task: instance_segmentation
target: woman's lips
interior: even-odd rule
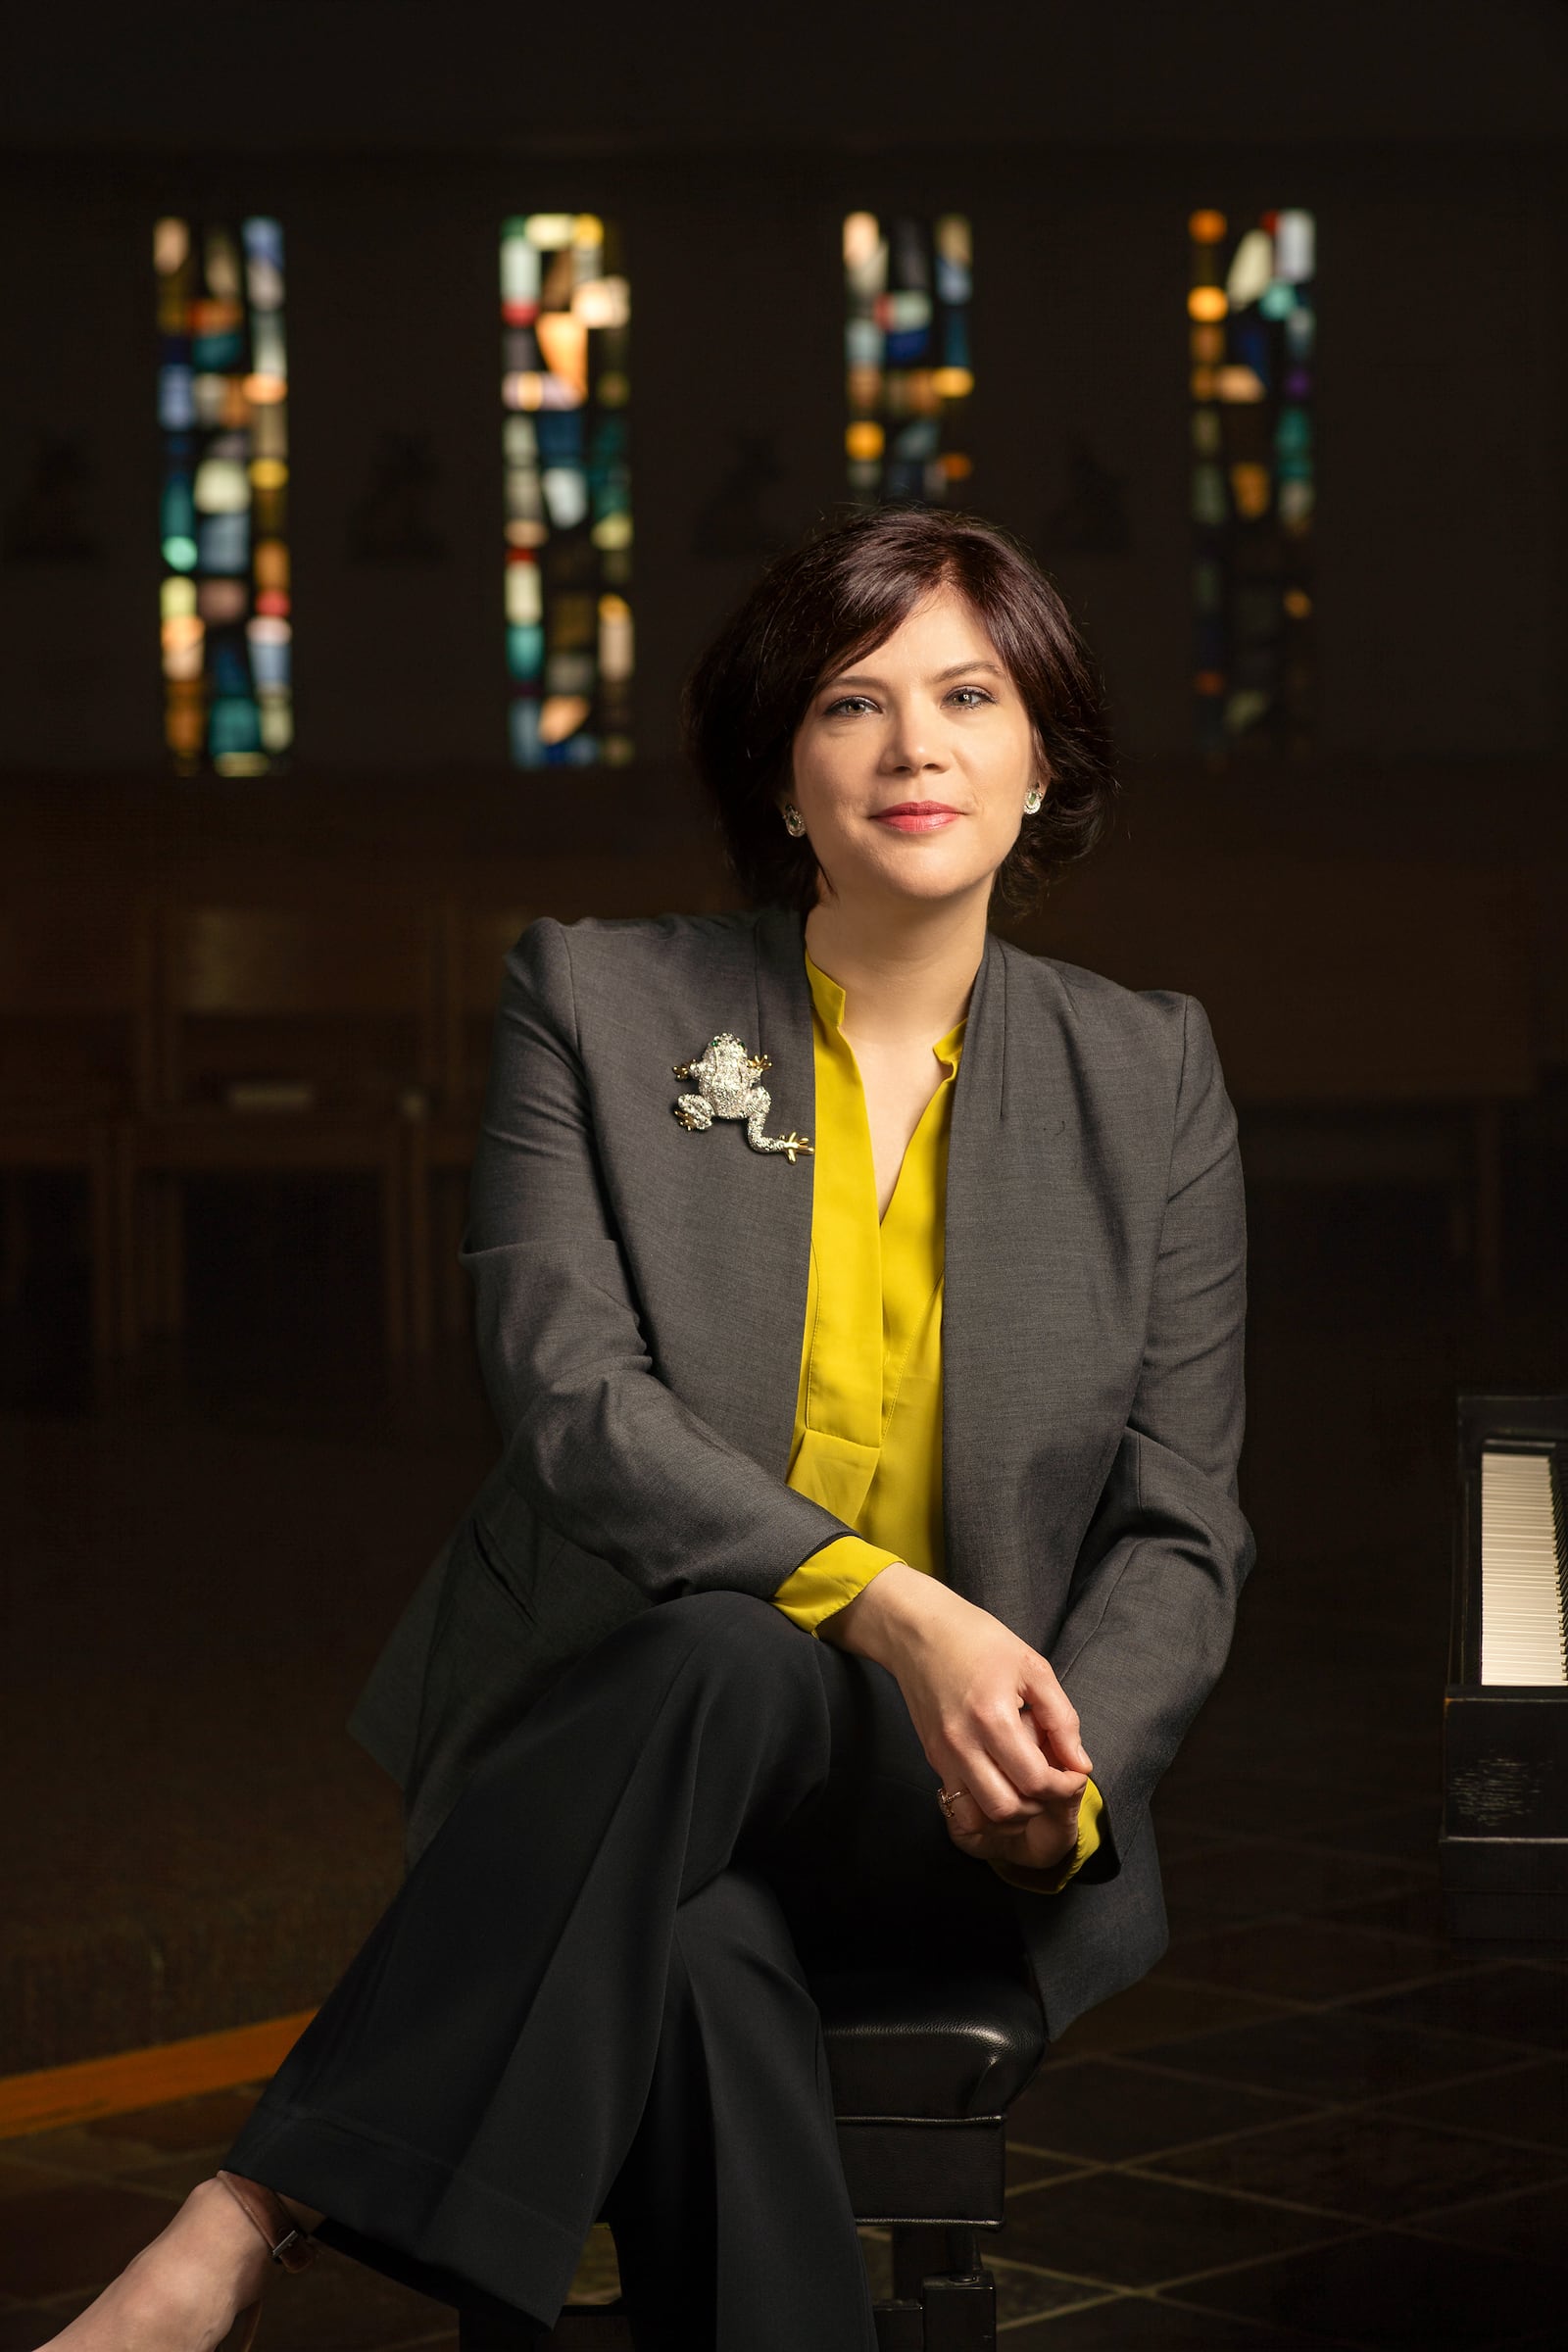
[[[944,805],[932,803],[903,805],[878,812],[874,820],[893,829],[912,833],[923,833],[938,830],[956,820],[959,812]]]

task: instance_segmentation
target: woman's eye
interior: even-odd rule
[[[852,695],[837,699],[825,708],[823,715],[828,718],[862,711],[876,708],[871,698],[862,695]],[[967,686],[952,690],[946,699],[963,709],[974,709],[994,702],[995,698],[985,689],[977,686]]]

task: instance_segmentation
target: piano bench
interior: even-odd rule
[[[1032,1987],[1021,1977],[978,1972],[956,1985],[946,1978],[847,1973],[817,1978],[812,1986],[822,2018],[846,2179],[856,2221],[891,2230],[892,2296],[874,2305],[878,2352],[993,2352],[996,2340],[995,2284],[981,2258],[978,2233],[1004,2225],[1005,2110],[1035,2073],[1046,2051],[1044,2022]],[[558,2352],[633,2352],[629,2327],[618,2307],[567,2306],[550,2341]],[[520,2326],[474,2311],[461,2316],[460,2352],[513,2352],[525,2338]]]

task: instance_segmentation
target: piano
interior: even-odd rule
[[[1452,1935],[1541,1939],[1568,1936],[1568,1395],[1518,1396],[1461,1393],[1458,1401],[1459,1497],[1444,1735],[1444,1811],[1439,1859],[1448,1927]]]

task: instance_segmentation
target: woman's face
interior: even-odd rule
[[[980,619],[960,593],[945,587],[934,593],[881,645],[821,683],[795,737],[790,798],[806,817],[806,832],[825,880],[817,892],[847,900],[901,898],[931,903],[985,889],[1017,838],[1031,782],[1048,783],[1027,710]]]

